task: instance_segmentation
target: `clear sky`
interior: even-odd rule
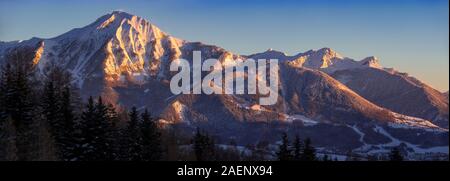
[[[394,68],[412,75],[440,90],[445,91],[449,90],[449,0],[246,0],[134,0],[123,1],[109,0],[79,0],[75,1],[39,0],[0,0],[0,40],[5,41],[29,39],[34,36],[44,38],[53,37],[74,28],[84,26],[94,21],[99,17],[114,10],[122,10],[145,18],[171,35],[190,41],[199,41],[220,46],[239,54],[248,54],[265,51],[270,48],[291,54],[324,47],[329,47],[346,56],[358,60],[371,55],[379,57],[383,66]]]

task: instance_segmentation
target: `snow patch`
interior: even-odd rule
[[[178,101],[173,102],[172,105],[171,105],[175,112],[177,116],[180,121],[185,122],[189,125],[190,125],[190,122],[186,121],[185,116],[186,118],[185,113],[186,107],[182,103],[177,100]]]
[[[313,126],[318,124],[319,122],[315,120],[308,118],[303,115],[297,114],[293,115],[286,115],[286,122],[292,123],[297,121],[301,121],[304,125],[305,126]]]
[[[348,126],[355,130],[354,131],[361,135],[360,140],[364,145],[354,150],[356,151],[363,152],[368,154],[385,153],[390,151],[390,148],[400,146],[398,145],[404,144],[409,148],[410,148],[417,154],[437,153],[441,153],[448,154],[449,152],[449,146],[442,146],[426,148],[423,148],[418,145],[412,144],[408,142],[400,140],[394,137],[383,128],[377,125],[372,129],[376,132],[383,135],[391,140],[391,142],[383,144],[378,144],[374,145],[365,143],[362,139],[364,134],[364,133],[360,132],[355,126]],[[372,148],[377,147],[381,149],[374,149]]]
[[[101,29],[105,28],[115,20],[115,15],[114,14],[104,22],[99,26],[98,25],[97,29]]]
[[[419,118],[404,115],[396,113],[393,113],[396,122],[389,122],[388,125],[393,128],[412,129],[416,129],[421,128],[426,131],[433,132],[448,132],[448,129],[440,128],[441,127],[435,125],[429,121]]]

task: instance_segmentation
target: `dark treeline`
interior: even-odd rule
[[[77,94],[76,86],[71,85],[72,80],[70,74],[56,67],[48,72],[43,80],[36,80],[32,67],[19,60],[24,57],[17,53],[10,63],[2,67],[0,81],[0,160],[62,160],[66,161],[85,160],[89,161],[102,160],[141,160],[146,161],[161,160],[163,155],[161,132],[154,119],[147,110],[139,114],[134,107],[128,115],[122,116],[112,104],[106,104],[100,96],[95,100],[91,96],[84,106],[81,101]]]
[[[290,143],[288,139],[288,135],[286,133],[282,133],[282,142],[279,146],[278,152],[276,153],[279,161],[319,161],[319,158],[317,158],[315,149],[311,144],[311,140],[308,138],[304,139],[306,140],[301,140],[298,135],[295,138],[292,145]],[[324,161],[331,161],[326,154],[322,159]]]
[[[83,102],[78,94],[79,90],[71,82],[73,81],[70,74],[57,67],[51,68],[44,77],[37,80],[31,65],[24,64],[20,61],[12,61],[2,68],[0,78],[0,161],[28,161],[49,160],[72,161],[98,161],[107,160],[130,161],[186,160],[210,161],[215,160],[242,160],[241,155],[237,149],[222,149],[217,147],[212,138],[206,133],[198,131],[193,136],[179,135],[178,132],[169,128],[165,129],[160,128],[154,116],[153,118],[148,110],[139,111],[134,107],[129,110],[115,107],[111,104],[106,103],[102,97],[90,97]]]
[[[161,160],[212,161],[222,160],[253,161],[275,160],[286,161],[327,161],[332,159],[325,156],[318,158],[310,139],[302,140],[297,136],[291,145],[286,134],[282,133],[282,142],[275,156],[268,148],[269,143],[265,142],[240,148],[232,139],[227,145],[218,145],[208,133],[199,129],[193,134],[181,135],[180,131],[169,128],[162,129],[157,122],[158,118],[152,116],[148,110],[139,111],[134,107],[129,110],[115,107],[100,97],[90,97],[87,101],[82,101],[76,86],[72,85],[73,81],[70,74],[57,67],[49,69],[44,77],[35,75],[31,64],[24,63],[23,59],[30,59],[18,53],[8,57],[10,61],[0,69],[0,161],[33,161],[38,160],[83,161],[116,160],[121,161],[156,161]],[[399,150],[393,150],[391,160],[403,161]]]
[[[101,97],[91,97],[84,101],[80,99],[78,87],[72,84],[73,80],[71,74],[56,66],[46,71],[45,75],[39,75],[33,68],[32,64],[22,60],[30,59],[22,54],[17,53],[10,57],[8,63],[0,68],[0,161],[31,161],[48,160],[71,161],[99,161],[103,160],[134,161],[181,160],[243,160],[241,153],[236,149],[226,149],[218,148],[211,137],[205,133],[201,133],[199,129],[196,135],[182,135],[172,128],[162,129],[157,122],[158,118],[152,116],[148,110],[139,111],[134,107],[129,110],[111,105]]]
[[[336,157],[333,157],[326,154],[319,156],[316,153],[316,149],[312,145],[311,139],[307,138],[305,140],[301,140],[297,134],[294,140],[292,143],[289,141],[287,133],[282,133],[281,138],[281,143],[278,147],[278,151],[276,153],[276,157],[278,161],[338,161]],[[393,147],[387,158],[380,157],[376,157],[370,154],[368,157],[359,156],[355,156],[355,154],[350,151],[345,156],[345,161],[403,161],[404,159],[399,147]]]

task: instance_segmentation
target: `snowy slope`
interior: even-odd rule
[[[395,137],[406,135],[404,139],[414,139],[419,141],[413,145],[425,145],[427,140],[435,140],[431,146],[448,146],[448,140],[443,139],[449,132],[425,119],[405,116],[394,112],[370,101],[347,83],[356,79],[349,75],[336,79],[330,76],[343,71],[373,69],[385,71],[374,56],[358,61],[344,57],[330,48],[309,51],[292,56],[270,49],[266,52],[245,56],[238,55],[216,46],[182,40],[169,35],[143,18],[123,12],[115,11],[100,18],[85,27],[75,29],[54,38],[46,39],[35,38],[19,42],[0,42],[0,63],[7,62],[7,55],[17,50],[33,54],[33,64],[44,75],[51,65],[57,65],[71,72],[80,88],[83,97],[102,95],[106,101],[125,107],[135,106],[148,109],[161,116],[161,122],[168,124],[184,124],[189,128],[203,126],[214,131],[225,140],[230,137],[242,138],[241,143],[259,141],[263,138],[274,141],[278,136],[278,130],[284,128],[278,124],[298,125],[286,128],[294,132],[301,130],[310,137],[315,138],[324,146],[337,146],[343,149],[357,148],[366,141],[359,141],[361,134],[370,135],[365,137],[375,142],[383,142],[387,136],[382,134],[369,133],[371,129],[358,131],[346,125],[358,125],[379,126],[385,128]],[[226,64],[233,64],[237,58],[270,59],[279,59],[281,69],[278,73],[280,89],[277,104],[270,106],[261,106],[257,104],[258,95],[172,95],[168,87],[168,83],[173,75],[169,70],[170,62],[178,58],[183,58],[192,62],[192,53],[195,49],[202,52],[202,59],[215,58]],[[403,132],[394,136],[395,132]]]
[[[309,68],[323,71],[328,73],[332,73],[339,70],[354,69],[361,68],[365,68],[369,67],[381,69],[383,67],[379,64],[379,60],[375,57],[371,56],[359,61],[343,56],[338,53],[330,48],[324,48],[317,50],[310,50],[306,52],[298,54],[294,56],[289,56],[282,52],[277,51],[269,49],[268,51],[247,56],[254,59],[277,59],[280,61],[285,62],[291,66]]]
[[[441,127],[448,128],[449,123],[448,98],[445,94],[438,91],[430,86],[407,74],[399,72],[391,68],[385,68],[379,63],[379,59],[373,56],[368,57],[358,61],[343,56],[329,48],[324,48],[317,50],[312,50],[292,56],[273,50],[251,55],[248,57],[255,58],[277,58],[281,61],[290,66],[298,68],[308,68],[325,72],[347,86],[358,94],[381,107],[387,108],[399,113],[414,117],[430,120]]]

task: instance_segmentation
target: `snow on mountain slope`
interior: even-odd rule
[[[366,68],[368,69],[355,69],[338,71],[330,75],[340,81],[363,97],[376,104],[402,114],[421,118],[433,121],[433,123],[445,128],[448,128],[449,113],[448,102],[444,94],[438,91],[414,78],[402,73],[393,70]]]
[[[276,59],[280,61],[284,61],[290,59],[291,59],[291,57],[282,52],[271,49],[268,49],[267,51],[260,53],[253,54],[248,56],[248,57],[256,60],[261,59]]]
[[[7,55],[15,51],[22,51],[33,55],[32,61],[36,68],[44,75],[53,64],[72,72],[80,88],[83,97],[103,95],[106,101],[127,107],[134,106],[151,110],[153,114],[160,115],[162,122],[170,124],[186,123],[190,129],[198,126],[207,128],[224,140],[232,137],[241,139],[241,143],[254,143],[258,141],[275,141],[278,137],[280,129],[286,128],[282,124],[299,125],[286,127],[292,134],[300,130],[304,137],[308,136],[317,140],[317,144],[330,147],[339,147],[343,149],[352,149],[361,145],[358,134],[346,125],[358,125],[371,142],[380,143],[386,141],[386,136],[372,132],[370,127],[381,126],[391,133],[406,131],[406,133],[394,136],[417,140],[417,145],[429,144],[426,140],[435,140],[431,146],[447,145],[448,130],[440,128],[426,120],[400,115],[375,105],[349,84],[355,78],[350,76],[339,81],[328,75],[346,70],[382,69],[376,58],[372,57],[357,61],[342,56],[328,48],[313,50],[293,56],[289,56],[281,52],[272,50],[247,56],[240,56],[216,46],[181,40],[163,32],[157,27],[142,18],[123,12],[117,11],[101,17],[91,24],[84,27],[75,29],[51,39],[34,38],[30,40],[19,42],[0,42],[0,63],[7,62]],[[180,57],[192,62],[192,53],[196,50],[202,52],[202,59],[215,58],[228,65],[232,65],[237,58],[267,59],[274,58],[280,60],[280,69],[278,73],[280,89],[277,103],[270,106],[262,106],[255,104],[260,95],[173,95],[169,89],[169,82],[174,73],[169,71],[170,62]],[[404,136],[412,133],[421,133],[414,136]]]
[[[380,107],[368,101],[338,81],[326,74],[319,71],[302,68],[292,68],[289,65],[283,69],[282,76],[286,84],[292,84],[286,88],[284,97],[290,106],[290,111],[301,112],[310,117],[314,117],[316,115],[320,115],[318,119],[324,118],[328,121],[336,121],[341,122],[345,119],[346,124],[354,124],[359,123],[363,120],[370,122],[375,120],[387,123],[391,125],[401,125],[405,127],[419,128],[423,128],[435,130],[444,130],[430,122],[419,118],[405,116]]]
[[[415,78],[408,75],[389,68],[383,68],[380,64],[378,58],[371,56],[359,61],[344,57],[330,48],[323,48],[318,50],[312,50],[293,56],[288,56],[282,53],[275,54],[269,51],[248,56],[252,58],[278,58],[291,66],[299,68],[301,67],[319,70],[327,73],[347,86],[358,94],[379,106],[387,108],[399,113],[414,117],[417,117],[433,121],[433,123],[448,129],[449,112],[448,105],[448,98],[442,93]]]
[[[364,59],[360,61],[356,61],[350,58],[344,57],[335,51],[330,48],[324,48],[317,50],[310,50],[306,52],[298,54],[294,56],[289,56],[282,52],[272,50],[247,56],[254,59],[268,59],[273,58],[277,59],[282,62],[287,61],[289,65],[296,67],[302,67],[320,70],[325,72],[330,73],[340,70],[371,67],[374,68],[383,68],[379,63],[377,58],[372,56]]]

